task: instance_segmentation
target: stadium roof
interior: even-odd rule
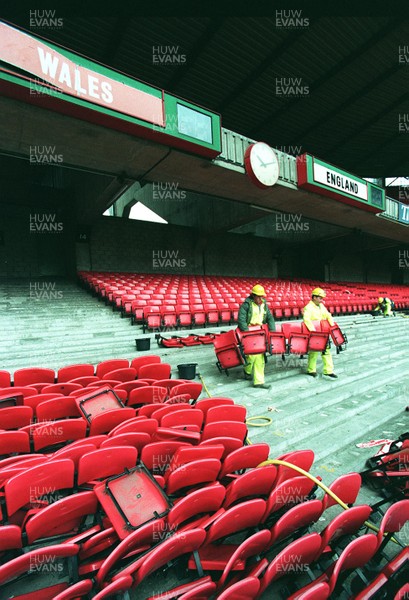
[[[272,8],[268,17],[240,17],[215,15],[211,17],[131,16],[65,16],[63,10],[55,9],[54,14],[61,19],[62,26],[41,28],[30,25],[30,10],[9,17],[9,21],[95,60],[206,107],[221,114],[223,126],[251,138],[262,140],[291,154],[310,153],[361,177],[383,177],[409,175],[409,34],[409,18],[394,5],[396,13],[368,15],[336,16],[307,7]]]

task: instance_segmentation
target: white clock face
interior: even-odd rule
[[[277,182],[279,175],[279,165],[277,156],[273,149],[267,144],[263,142],[258,142],[251,146],[249,155],[250,163],[249,168],[252,173],[261,184],[266,187],[272,186]]]

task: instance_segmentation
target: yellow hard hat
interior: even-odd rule
[[[259,296],[266,296],[266,294],[263,286],[259,284],[256,284],[251,291],[252,294]]]
[[[316,289],[312,290],[312,296],[318,296],[324,298],[326,297],[326,292],[321,288],[314,288]]]
[[[382,303],[384,299],[383,297],[379,297],[378,299],[378,303]]]

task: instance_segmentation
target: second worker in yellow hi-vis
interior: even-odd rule
[[[303,320],[305,325],[309,331],[315,331],[316,329],[314,322],[318,322],[322,320],[327,320],[330,325],[334,325],[333,318],[322,302],[326,295],[325,291],[320,288],[315,288],[312,292],[312,300],[303,308]],[[327,376],[334,379],[338,377],[333,371],[334,370],[332,356],[328,346],[324,352],[308,351],[308,357],[307,374],[313,377],[317,376],[316,368],[318,355],[321,354],[323,363],[323,375]]]

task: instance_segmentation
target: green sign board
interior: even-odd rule
[[[385,190],[373,183],[346,172],[338,168],[308,154],[303,154],[297,158],[297,165],[298,187],[317,193],[363,209],[372,212],[379,213],[385,211]]]

